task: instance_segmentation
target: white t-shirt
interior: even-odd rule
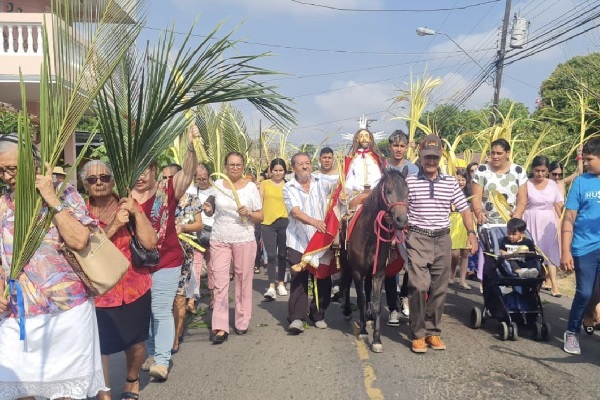
[[[214,223],[212,227],[211,240],[227,243],[238,243],[255,241],[254,230],[254,224],[247,218],[244,223],[237,212],[238,208],[231,190],[224,187],[222,179],[214,182],[215,190],[215,204]],[[250,181],[244,188],[236,190],[242,206],[246,206],[251,212],[262,210],[262,204],[257,186]]]
[[[505,223],[500,214],[496,211],[492,202],[489,198],[489,195],[492,190],[496,190],[505,197],[508,203],[511,207],[511,211],[514,211],[516,207],[517,195],[519,187],[527,184],[528,180],[527,174],[524,168],[511,162],[508,172],[501,174],[497,174],[493,172],[488,164],[481,164],[473,177],[473,182],[483,187],[483,197],[482,202],[483,206],[483,210],[488,219],[488,223],[497,224]]]

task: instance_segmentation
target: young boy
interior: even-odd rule
[[[531,239],[525,238],[525,232],[527,227],[525,221],[518,218],[511,218],[507,223],[507,236],[503,237],[499,244],[500,253],[503,255],[507,255],[515,253],[535,252],[535,246]],[[514,258],[509,260],[512,271],[522,278],[536,278],[539,273],[538,269],[534,267],[531,263],[524,258]]]
[[[582,151],[584,166],[588,171],[575,179],[568,194],[562,226],[561,266],[567,271],[575,270],[576,290],[569,315],[567,330],[564,334],[564,351],[571,354],[581,354],[578,336],[582,322],[583,315],[592,295],[595,283],[600,277],[600,230],[598,226],[600,215],[600,138],[594,138],[585,143]]]

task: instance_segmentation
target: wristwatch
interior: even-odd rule
[[[473,235],[477,236],[477,232],[473,230],[468,230],[467,232],[468,236],[470,234],[475,234]]]

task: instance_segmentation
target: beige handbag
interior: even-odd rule
[[[90,229],[90,233],[88,245],[82,250],[69,249],[65,244],[61,249],[63,255],[72,267],[74,271],[80,278],[87,288],[89,295],[93,297],[101,295],[107,292],[117,284],[129,268],[130,262],[110,240],[101,228]]]

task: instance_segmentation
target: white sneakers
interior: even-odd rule
[[[403,297],[401,303],[401,310],[402,314],[406,317],[409,317],[410,313],[409,308],[409,301],[408,297]]]
[[[284,285],[278,285],[276,290],[277,294],[277,295],[282,296],[287,296],[288,294],[288,293]]]
[[[269,287],[269,289],[265,292],[264,297],[265,299],[270,300],[275,300],[277,295],[275,290],[273,287]]]
[[[264,297],[266,299],[271,301],[276,299],[277,295],[281,296],[285,296],[289,295],[284,285],[278,285],[276,289],[272,287],[268,287],[270,288],[265,292]]]

